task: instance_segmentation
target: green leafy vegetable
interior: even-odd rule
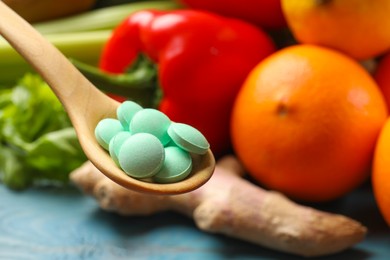
[[[68,117],[61,104],[48,86],[37,74],[26,74],[14,88],[0,90],[0,177],[3,183],[12,188],[21,189],[40,183],[53,183],[64,184],[68,182],[68,174],[87,160],[79,144],[77,137]]]

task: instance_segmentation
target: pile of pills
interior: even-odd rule
[[[191,173],[192,167],[192,159],[191,154],[196,154],[203,155],[209,150],[209,144],[201,132],[191,126],[186,124],[173,122],[164,114],[156,109],[144,108],[132,101],[125,101],[117,108],[117,119],[111,118],[107,118],[100,121],[95,129],[95,136],[99,144],[108,151],[111,157],[118,166],[131,177],[139,179],[146,179],[161,183],[171,183],[180,181],[184,179]]]

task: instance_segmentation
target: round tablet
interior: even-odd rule
[[[164,148],[158,138],[151,134],[145,133],[137,133],[128,138],[122,145],[119,151],[118,158],[119,164],[122,169],[130,176],[136,178],[146,178],[150,177],[154,175],[160,170],[163,165],[165,154]]]
[[[210,146],[208,142],[204,136],[200,131],[193,127],[189,125],[181,123],[172,123],[168,129],[168,133],[177,146],[188,152],[202,155],[206,153]]]
[[[119,151],[124,142],[130,137],[131,137],[131,133],[127,131],[123,131],[118,133],[111,139],[111,140],[109,144],[109,153],[111,157],[118,166],[119,164],[118,157]]]
[[[189,153],[175,146],[165,147],[165,158],[163,166],[161,170],[157,174],[153,176],[153,180],[159,183],[171,183],[180,181],[184,179],[191,173],[192,167],[192,161],[191,157]]]
[[[155,109],[151,109],[147,108],[137,112],[133,117],[129,128],[131,133],[147,133],[151,134],[155,136],[160,140],[163,145],[165,145],[171,140],[167,132],[168,128],[171,124],[171,120],[163,113]]]
[[[109,143],[114,136],[118,133],[124,130],[119,120],[111,118],[105,118],[98,123],[95,129],[95,137],[97,141],[104,149],[108,150],[109,148]]]
[[[129,129],[129,125],[134,115],[134,114],[143,109],[142,106],[141,106],[135,102],[131,101],[124,101],[117,109],[117,117],[119,121],[120,121],[124,129],[127,130]]]

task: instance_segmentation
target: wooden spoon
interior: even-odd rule
[[[91,83],[73,66],[63,54],[40,34],[27,22],[0,0],[0,33],[24,59],[28,61],[45,80],[62,103],[69,116],[74,127],[83,150],[90,161],[104,174],[115,182],[126,188],[146,193],[161,194],[178,194],[188,192],[197,188],[206,183],[213,173],[215,165],[215,158],[210,150],[204,155],[194,159],[192,172],[188,178],[180,182],[167,184],[160,184],[141,181],[130,177],[120,169],[116,165],[109,155],[97,142],[94,134],[94,130],[98,122],[104,118],[116,118],[116,110],[120,103],[105,95]]]

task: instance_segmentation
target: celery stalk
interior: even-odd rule
[[[100,31],[80,32],[55,34],[45,35],[46,39],[53,43],[66,57],[75,59],[92,65],[96,65],[100,56],[100,54],[105,43],[111,34],[111,30],[102,30]],[[4,39],[0,39],[0,85],[4,85],[15,84],[16,81],[26,73],[34,70],[28,64]]]
[[[173,1],[159,1],[134,2],[101,8],[79,14],[45,22],[34,24],[34,27],[43,34],[72,32],[97,30],[112,29],[129,15],[134,12],[146,9],[171,10],[179,7],[178,4]]]

